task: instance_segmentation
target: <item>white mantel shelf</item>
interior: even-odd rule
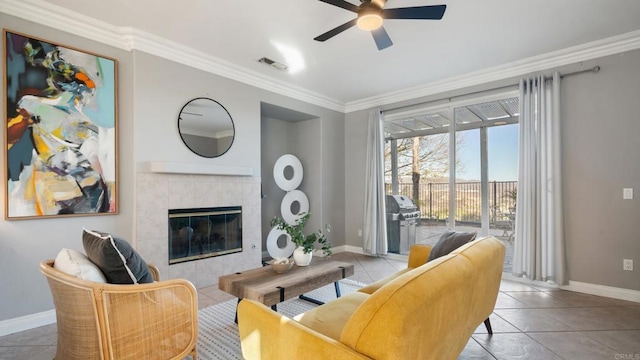
[[[208,175],[219,175],[242,176],[253,176],[253,168],[242,166],[220,165],[211,165],[194,163],[174,162],[151,161],[141,163],[141,169],[143,172],[160,173],[183,174]]]

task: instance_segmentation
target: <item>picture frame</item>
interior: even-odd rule
[[[117,137],[118,112],[117,107],[117,60],[90,52],[9,30],[3,29],[4,85],[4,131],[5,219],[11,220],[118,214],[118,186]]]

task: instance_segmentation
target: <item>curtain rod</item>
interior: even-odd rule
[[[514,87],[520,84],[510,84],[512,85],[507,85],[488,89],[484,90],[476,91],[460,95],[452,96],[424,102],[410,105],[406,105],[383,110],[380,111],[383,113],[390,111],[398,110],[406,108],[429,104],[430,103],[437,102],[445,100],[450,100],[455,98],[462,97],[484,93],[492,91],[501,90]],[[589,69],[585,69],[560,75],[560,78],[568,77],[585,73],[596,73],[600,71],[601,67],[597,65]],[[548,76],[544,79],[549,80],[553,78],[552,76]]]

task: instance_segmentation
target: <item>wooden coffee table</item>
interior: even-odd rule
[[[314,257],[310,265],[301,267],[294,265],[289,272],[281,274],[277,273],[269,266],[262,267],[219,277],[218,283],[219,289],[239,298],[238,302],[244,298],[250,299],[261,303],[275,310],[278,303],[297,297],[318,304],[323,303],[303,295],[308,292],[329,284],[334,283],[337,297],[340,297],[340,290],[338,281],[354,274],[354,264],[336,261],[326,258]]]

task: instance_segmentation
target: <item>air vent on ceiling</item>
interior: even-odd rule
[[[262,57],[257,61],[266,64],[279,70],[285,71],[288,69],[288,65],[281,63],[265,57]]]

